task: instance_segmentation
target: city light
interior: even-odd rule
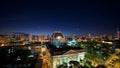
[[[46,1],[42,0],[44,1],[37,0],[37,1],[28,0],[24,0],[18,1],[20,0],[12,1],[2,0],[0,3],[0,36],[0,68],[120,68],[120,29],[119,31],[120,25],[120,9],[119,11],[120,6],[119,1],[101,1],[103,0],[90,1],[81,0],[73,1],[69,0],[69,2],[65,0],[63,2],[62,0],[58,1],[59,0],[53,1],[52,0]]]
[[[61,36],[57,36],[58,41],[60,38],[61,40]]]

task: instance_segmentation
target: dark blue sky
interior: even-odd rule
[[[38,35],[45,34],[51,34],[56,30],[60,30],[66,35],[70,35],[74,33],[76,34],[80,34],[81,35],[90,33],[99,35],[100,34],[106,34],[115,33],[117,29],[117,27],[120,27],[120,2],[108,0],[84,0],[76,1],[78,0],[69,1],[71,0],[65,1],[57,0],[53,1],[49,0],[50,1],[45,1],[25,0],[18,0],[14,1],[10,0],[3,0],[1,1],[0,2],[0,33],[11,32],[23,32],[33,34],[40,34]]]

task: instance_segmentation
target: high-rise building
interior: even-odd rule
[[[72,39],[76,40],[74,39],[76,39],[76,35],[74,33],[72,36]]]
[[[118,27],[117,32],[117,38],[120,39],[120,32]]]

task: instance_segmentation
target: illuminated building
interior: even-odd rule
[[[70,40],[70,44],[73,46],[77,45],[76,44],[76,40],[72,40],[71,42]]]
[[[29,41],[32,42],[32,35],[29,35]]]
[[[50,58],[51,62],[50,66],[51,64],[50,68],[56,68],[60,65],[65,64],[63,63],[67,63],[68,68],[70,66],[69,62],[73,61],[77,61],[78,62],[82,64],[80,65],[85,65],[83,63],[84,59],[85,51],[84,49],[80,49],[79,47],[79,49],[75,48],[56,48],[58,49],[53,49],[52,48],[53,52],[51,52],[51,60]]]
[[[41,42],[41,43],[45,42],[49,42],[49,38],[48,40],[46,35],[35,36],[37,35],[30,35],[29,38],[30,42]]]
[[[43,43],[45,42],[49,42],[50,41],[50,37],[48,38],[49,37],[45,35],[41,35],[40,37],[39,35],[39,41]]]
[[[10,35],[12,35],[12,37],[18,39],[16,40],[21,40],[28,41],[29,39],[28,40],[29,34],[18,32],[14,32]]]
[[[120,32],[118,27],[117,34],[117,38],[120,39]]]
[[[109,41],[110,40],[113,40],[114,39],[114,35],[112,34],[108,36]]]
[[[77,42],[81,42],[82,40],[83,39],[79,38],[78,37]]]
[[[39,40],[39,36],[34,35],[30,35],[29,38],[30,42],[38,42]]]
[[[91,33],[88,33],[88,37],[91,38]]]
[[[9,37],[1,37],[0,40],[0,46],[7,46],[9,42],[9,39],[8,41]]]
[[[52,35],[51,40],[51,44],[57,47],[58,49],[62,44],[63,46],[63,44],[65,40],[65,38],[61,31],[55,31]]]
[[[29,34],[18,32],[13,32],[9,38],[10,44],[11,45],[22,45],[29,44]]]
[[[72,36],[72,39],[76,39],[76,35],[74,33]]]
[[[73,48],[76,44],[77,43],[75,39],[69,38],[66,40],[66,44],[69,46],[73,46]]]
[[[120,39],[120,31],[117,35],[117,38]]]

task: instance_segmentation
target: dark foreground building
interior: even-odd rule
[[[42,61],[40,58],[38,61],[38,53],[36,53],[31,50],[26,49],[27,46],[7,46],[5,47],[0,47],[0,68],[38,68],[37,64],[38,65],[39,63],[39,68],[42,68]]]

